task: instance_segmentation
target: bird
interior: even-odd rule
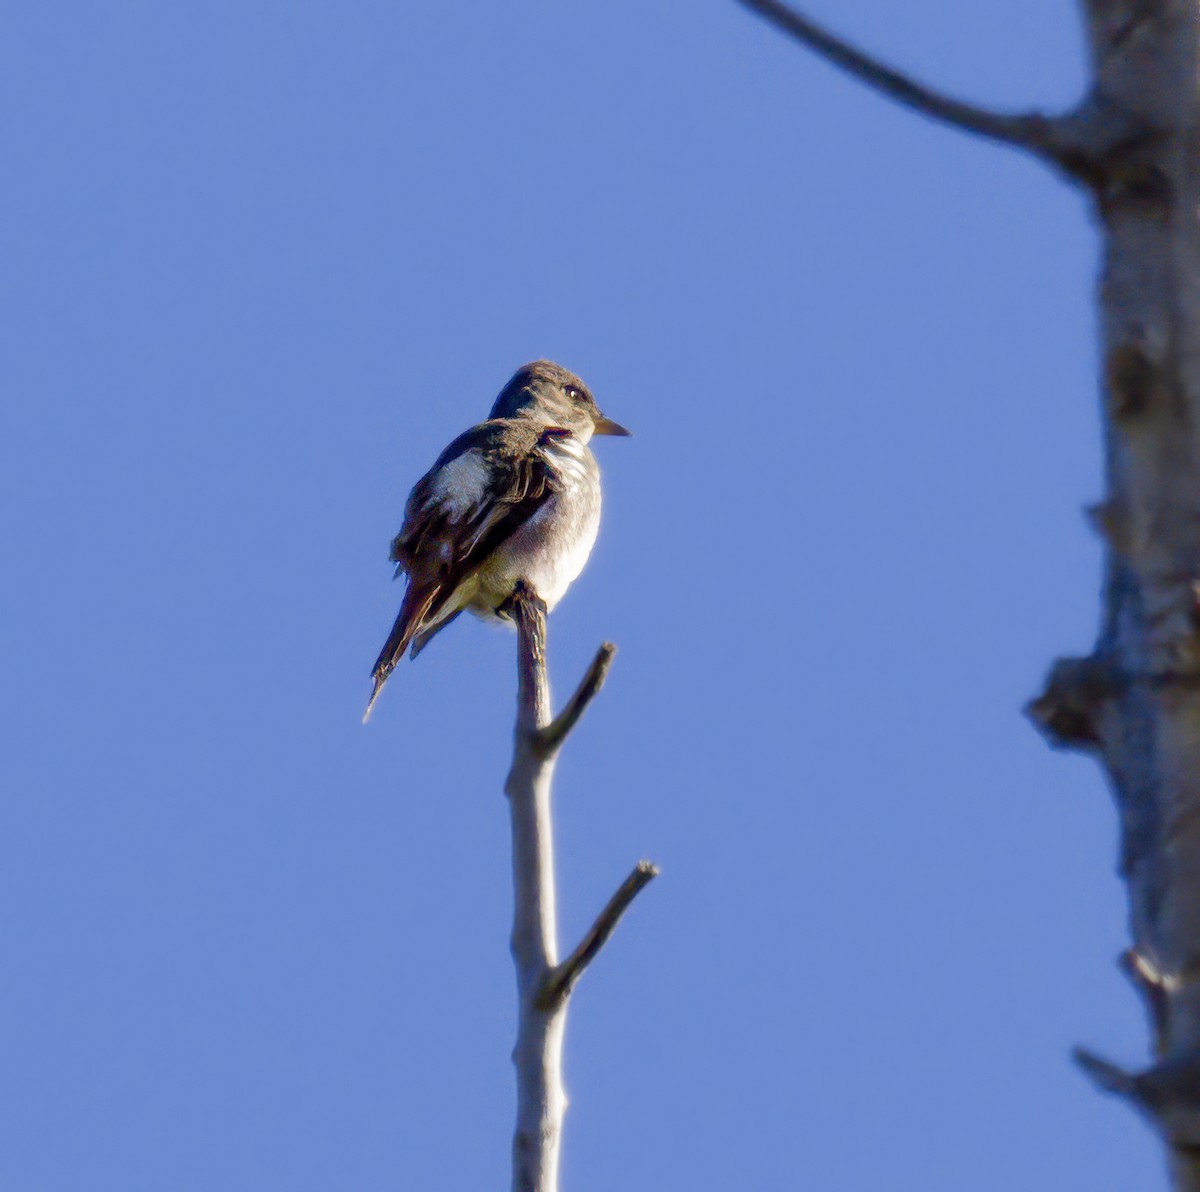
[[[371,672],[374,686],[362,720],[366,722],[385,683],[410,646],[413,658],[465,609],[486,620],[507,620],[505,606],[521,583],[551,611],[585,566],[598,532],[601,508],[600,472],[589,443],[594,435],[629,436],[631,432],[602,414],[590,390],[578,376],[550,360],[537,360],[519,368],[497,396],[487,419],[455,438],[412,490],[406,502],[403,525],[391,543],[390,559],[408,582],[399,613]]]

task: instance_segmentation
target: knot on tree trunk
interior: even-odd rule
[[[1100,1088],[1126,1099],[1147,1117],[1173,1148],[1200,1154],[1200,1049],[1191,1050],[1138,1073],[1131,1073],[1082,1049],[1075,1049],[1075,1061]]]
[[[1100,715],[1106,702],[1116,694],[1118,685],[1110,663],[1093,655],[1086,658],[1064,658],[1054,663],[1047,678],[1043,692],[1026,706],[1025,713],[1053,747],[1091,751],[1101,746]]]

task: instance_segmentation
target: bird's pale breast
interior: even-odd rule
[[[472,609],[485,615],[507,599],[518,579],[528,582],[551,610],[585,566],[598,534],[601,508],[600,470],[588,446],[572,435],[539,446],[563,486],[508,541],[501,545],[479,571],[479,591],[471,602]]]

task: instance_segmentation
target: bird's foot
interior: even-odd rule
[[[525,604],[528,608],[539,613],[544,617],[547,613],[547,606],[530,584],[523,580],[517,580],[512,592],[495,610],[496,615],[515,622],[517,618],[517,607],[519,603]]]

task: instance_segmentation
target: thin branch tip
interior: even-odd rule
[[[577,688],[557,717],[539,732],[539,745],[544,754],[548,755],[556,752],[580,720],[584,712],[600,691],[605,683],[618,648],[612,642],[604,642],[598,649]]]
[[[1136,1076],[1103,1059],[1084,1048],[1076,1046],[1072,1051],[1072,1059],[1097,1087],[1104,1091],[1128,1098],[1137,1098]]]
[[[576,948],[568,957],[549,972],[538,1003],[548,1008],[560,1004],[572,991],[579,978],[611,937],[617,925],[637,896],[660,872],[659,867],[646,860],[641,860],[616,890]]]

